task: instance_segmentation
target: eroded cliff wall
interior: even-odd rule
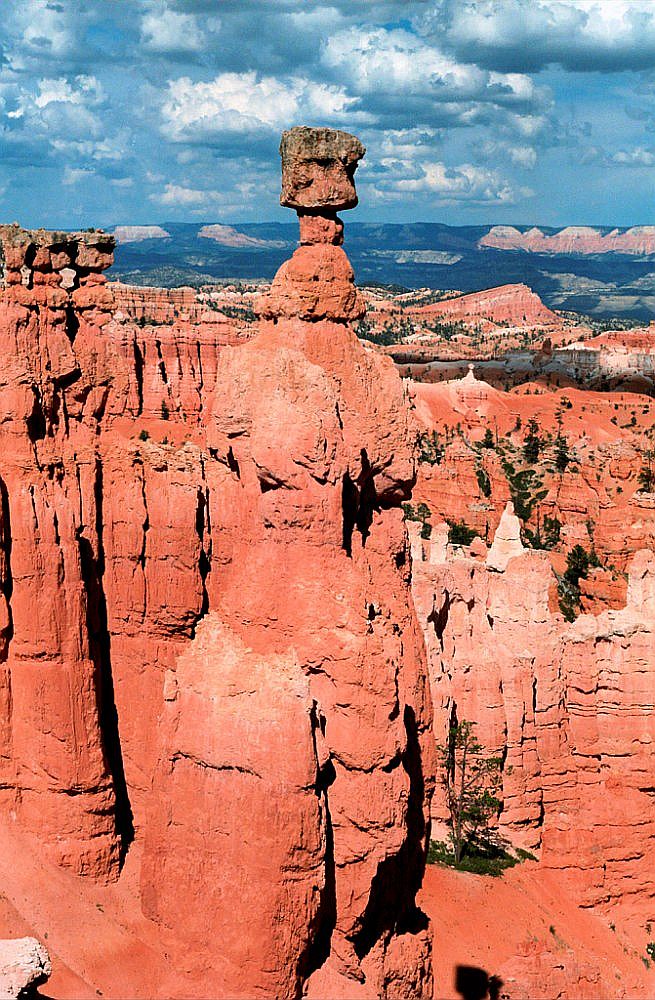
[[[434,540],[425,542],[414,531],[413,589],[417,610],[425,631],[435,712],[435,738],[443,745],[452,717],[476,722],[479,741],[504,757],[502,827],[513,843],[538,851],[542,865],[562,873],[577,902],[607,910],[618,903],[617,918],[643,924],[651,918],[655,889],[652,871],[655,830],[652,808],[655,767],[653,706],[653,631],[655,627],[655,555],[644,549],[631,562],[626,606],[566,622],[548,600],[556,582],[546,553],[522,549],[518,519],[508,509],[503,516],[490,552],[474,555],[447,543],[447,527],[433,529]],[[438,794],[433,805],[436,819],[443,818],[443,803]]]
[[[415,478],[409,409],[392,361],[364,349],[348,325],[362,313],[335,211],[356,201],[352,177],[363,148],[353,137],[327,130],[299,130],[287,139],[284,188],[289,204],[301,200],[301,247],[281,271],[263,303],[260,335],[240,347],[229,324],[196,313],[182,292],[153,302],[106,284],[102,272],[111,261],[110,237],[3,230],[4,276],[0,316],[5,346],[0,382],[1,512],[0,526],[2,787],[8,815],[56,862],[98,882],[124,879],[124,861],[137,877],[136,899],[153,927],[170,934],[179,974],[190,982],[211,982],[217,996],[411,997],[431,994],[430,943],[426,919],[414,904],[423,871],[432,778],[431,709],[424,650],[409,591],[409,560],[401,506]]]

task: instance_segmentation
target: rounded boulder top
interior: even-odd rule
[[[283,206],[302,211],[320,212],[325,209],[333,212],[355,207],[358,201],[354,183],[354,175],[358,162],[365,155],[365,146],[353,135],[343,131],[326,128],[296,127],[283,133],[280,146],[280,153],[282,160],[282,189],[280,202]]]

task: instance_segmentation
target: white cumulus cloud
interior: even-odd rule
[[[255,132],[263,130],[280,130],[294,125],[316,120],[336,122],[348,115],[349,122],[355,122],[363,117],[354,109],[355,99],[349,96],[343,88],[301,77],[293,77],[287,80],[270,77],[258,77],[255,72],[242,73],[223,73],[210,82],[195,82],[187,76],[169,82],[168,91],[161,108],[163,133],[175,141],[208,139],[223,132]]]
[[[201,23],[196,15],[173,10],[164,3],[159,3],[144,15],[141,22],[141,39],[145,49],[158,53],[194,52],[203,50],[208,44],[210,39],[220,28],[220,19],[213,17],[205,17]]]
[[[423,15],[423,24],[430,34],[448,46],[461,58],[498,69],[540,69],[550,64],[559,64],[572,71],[638,69],[655,65],[655,4],[650,0],[501,0],[436,0]]]
[[[463,202],[492,205],[513,204],[522,198],[531,196],[533,192],[527,188],[516,188],[496,171],[483,168],[467,163],[456,166],[448,166],[442,162],[422,162],[417,169],[411,164],[404,164],[407,176],[403,176],[403,163],[386,163],[390,170],[388,178],[376,178],[375,183],[382,194],[394,198],[399,196],[426,195],[432,196],[439,204],[449,204]]]

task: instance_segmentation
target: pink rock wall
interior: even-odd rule
[[[425,632],[434,705],[436,743],[444,744],[451,714],[477,723],[477,736],[486,747],[505,756],[501,824],[513,842],[537,851],[544,866],[562,871],[575,889],[575,897],[588,906],[620,903],[624,913],[638,912],[647,918],[655,893],[651,862],[655,829],[652,814],[655,727],[652,711],[655,556],[643,550],[632,559],[626,608],[581,616],[572,624],[550,611],[548,595],[555,581],[546,554],[530,550],[513,558],[499,571],[482,562],[417,539],[414,544],[413,588],[416,607]],[[444,818],[440,793],[433,804],[436,819]]]
[[[99,881],[124,878],[124,856],[151,927],[175,930],[178,969],[193,982],[210,980],[220,996],[411,997],[431,994],[430,941],[426,919],[414,904],[424,865],[432,774],[431,713],[424,650],[409,591],[409,561],[401,506],[415,479],[409,407],[391,360],[363,348],[347,323],[361,309],[345,253],[331,242],[338,225],[333,219],[324,244],[303,247],[281,272],[263,308],[260,335],[239,347],[224,325],[193,316],[184,295],[150,302],[102,283],[112,243],[103,235],[4,232],[5,287],[0,308],[6,348],[1,373],[0,638],[3,796],[17,823],[59,863]],[[157,307],[163,321],[146,322]]]

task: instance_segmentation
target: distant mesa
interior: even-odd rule
[[[537,294],[524,284],[510,284],[439,301],[420,308],[415,312],[425,315],[438,315],[456,320],[471,320],[477,318],[489,320],[495,323],[508,323],[519,326],[555,324],[559,322],[558,316],[545,306]]]
[[[588,254],[617,253],[642,255],[655,254],[655,226],[636,226],[623,231],[614,229],[605,234],[598,229],[582,226],[569,226],[553,234],[547,234],[535,226],[523,232],[514,226],[499,225],[491,228],[488,233],[478,241],[478,246],[506,250],[518,250],[534,253],[557,254]]]
[[[235,248],[262,249],[281,248],[287,245],[284,241],[262,239],[249,236],[228,225],[218,224],[204,225],[198,232],[199,237],[210,239],[221,245]]]
[[[126,225],[124,226],[116,226],[114,230],[114,236],[117,242],[123,244],[133,242],[140,242],[146,240],[153,239],[168,238],[171,234],[160,226],[156,225],[145,225],[141,226],[135,225]]]

